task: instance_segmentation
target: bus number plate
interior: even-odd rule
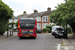
[[[29,37],[29,35],[25,35],[25,37]]]

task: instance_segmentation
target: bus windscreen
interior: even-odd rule
[[[23,29],[34,29],[35,24],[35,20],[20,20],[20,28]]]

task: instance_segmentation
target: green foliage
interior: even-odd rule
[[[9,5],[8,7],[4,2],[3,4],[2,0],[0,0],[0,35],[3,35],[6,29],[7,29],[8,21],[9,19],[13,17],[13,11],[10,7],[9,9]]]
[[[75,0],[66,0],[68,1],[64,0],[67,2],[65,3],[63,3],[57,6],[56,9],[56,11],[55,9],[51,15],[49,15],[50,19],[50,22],[54,22],[55,23],[63,26],[63,27],[67,24],[69,24],[71,27],[74,34],[75,30],[75,25],[74,27],[75,23]]]
[[[13,10],[10,8],[8,8],[10,7],[1,1],[0,2],[0,17],[3,18],[9,19],[13,17]]]
[[[52,27],[56,25],[48,25],[45,27],[51,30],[48,32],[52,33],[51,32]]]
[[[16,23],[12,22],[7,24],[12,26],[10,27],[9,28],[9,29],[13,29],[13,25]]]
[[[50,19],[50,21],[61,25],[65,25],[67,22],[67,24],[71,24],[71,23],[75,22],[75,0],[73,1],[74,0],[70,0],[66,2],[68,3],[67,4],[65,3],[60,4],[62,5],[57,5],[59,6],[55,8],[58,8],[52,12],[54,13],[51,15],[49,15]]]
[[[53,28],[51,27],[56,25],[47,25],[46,28]]]
[[[11,25],[16,24],[13,22],[7,24]]]
[[[3,34],[7,28],[8,24],[8,22],[5,18],[5,20],[1,20],[0,23],[0,35],[4,35]]]
[[[67,29],[67,33],[70,34],[72,33],[72,31],[71,27],[68,27]]]
[[[43,32],[48,32],[46,31],[50,32],[50,29],[49,28],[45,28],[44,27]]]
[[[15,24],[16,27],[18,27],[18,20]]]
[[[12,29],[12,27],[7,28],[10,29]]]

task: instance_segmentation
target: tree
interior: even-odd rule
[[[15,24],[16,27],[18,27],[18,20]]]
[[[3,0],[0,0],[0,35],[3,35],[6,29],[7,29],[8,21],[9,19],[13,17],[13,10],[11,8],[10,9],[8,5],[7,5],[3,2],[1,1]]]
[[[64,26],[66,25],[64,24],[69,24],[71,27],[74,34],[75,32],[75,0],[68,0],[66,5],[66,3],[59,4],[61,5],[57,4],[59,5],[55,8],[57,9],[52,11],[54,12],[50,15],[49,14],[50,20],[50,21],[61,25]],[[67,0],[65,0],[65,1],[66,1]]]
[[[16,23],[12,22],[7,24],[12,26],[10,27],[9,28],[13,29],[13,25]]]

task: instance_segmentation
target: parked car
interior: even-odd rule
[[[65,29],[62,27],[58,27],[60,26],[56,27],[53,27],[52,30],[52,35],[56,37],[54,38],[61,37],[65,37]]]
[[[54,32],[56,29],[57,28],[61,27],[59,26],[53,26],[51,32],[54,37]]]
[[[41,33],[43,31],[39,28],[37,28],[37,33]]]

